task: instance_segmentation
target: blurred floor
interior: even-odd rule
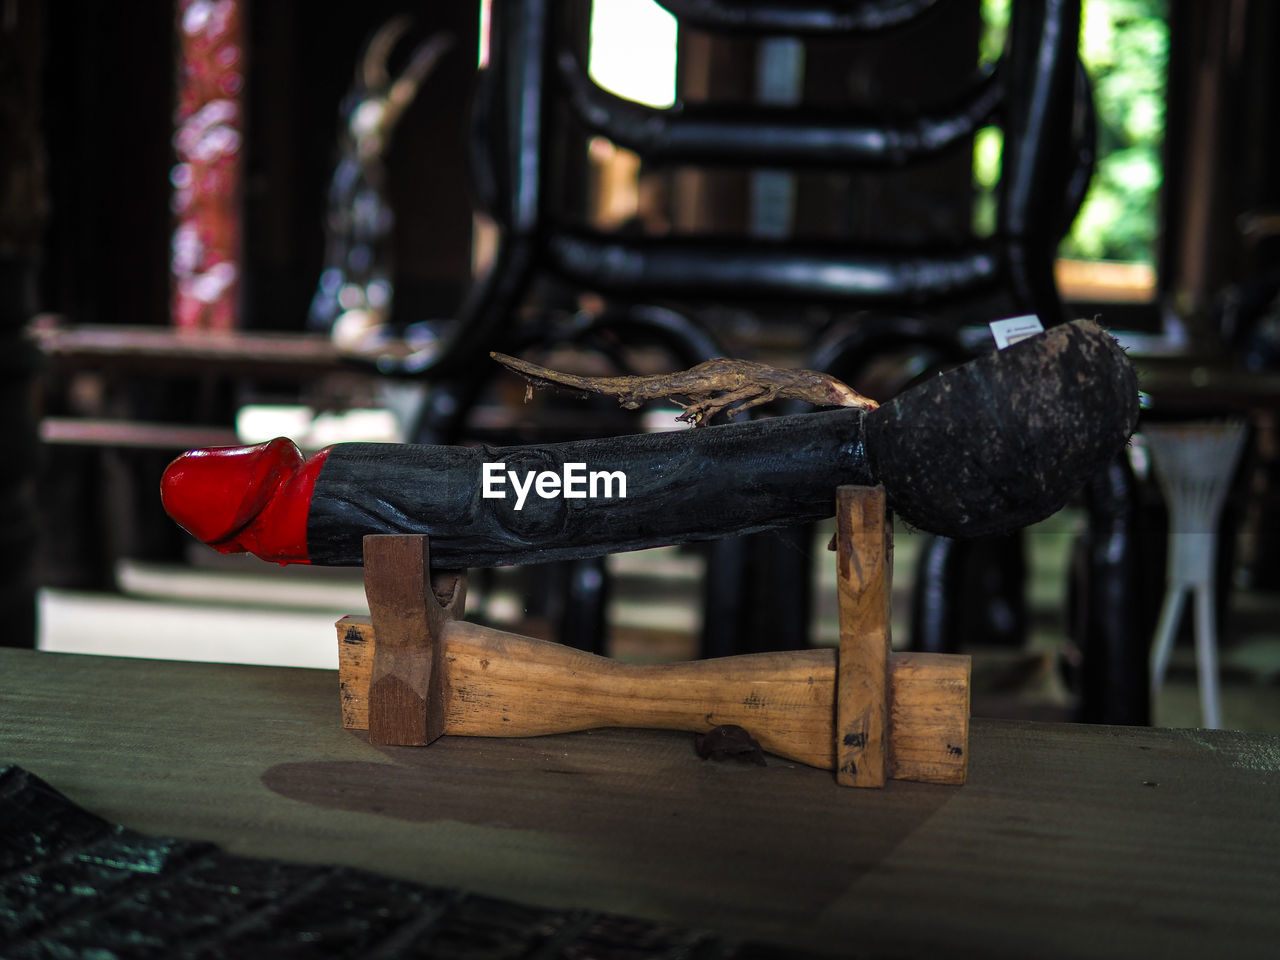
[[[119,568],[120,593],[108,595],[45,589],[40,595],[41,649],[126,656],[337,668],[335,620],[346,614],[367,612],[359,570],[277,567],[249,557],[223,557],[198,548],[190,566],[164,566],[125,561]],[[1074,701],[1059,668],[1064,642],[1065,571],[1076,520],[1065,513],[1027,531],[1031,636],[1020,649],[990,647],[974,637],[967,650],[974,657],[973,714],[1069,721]],[[614,580],[609,650],[626,659],[665,660],[690,658],[696,651],[701,561],[690,552],[667,548],[610,557]],[[1280,595],[1235,592],[1220,642],[1224,725],[1234,729],[1280,734]],[[1198,727],[1199,706],[1193,653],[1189,645],[1176,648],[1167,683],[1155,706],[1155,721],[1162,726]],[[537,624],[524,620],[516,573],[499,570],[487,588],[473,576],[468,597],[468,615],[537,634]],[[810,555],[819,583],[815,611],[816,643],[835,644],[837,636],[834,564],[825,548],[831,530],[819,529]],[[895,542],[894,629],[898,646],[906,635],[910,576],[919,538],[900,528]]]

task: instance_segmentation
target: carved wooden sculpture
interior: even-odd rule
[[[189,452],[169,466],[161,484],[166,508],[189,531],[222,552],[247,551],[281,562],[364,563],[371,618],[339,621],[343,721],[381,743],[424,745],[444,735],[528,736],[609,726],[658,727],[698,732],[739,725],[766,751],[834,771],[840,784],[876,787],[893,777],[962,784],[968,764],[969,658],[891,653],[889,605],[892,559],[890,505],[916,526],[953,536],[1009,531],[1050,514],[1125,444],[1137,418],[1137,385],[1121,349],[1095,324],[1078,320],[956,369],[882,406],[802,376],[778,381],[857,405],[851,409],[670,433],[502,449],[366,444],[338,444],[307,459],[286,439],[251,447]],[[841,647],[647,667],[627,664],[457,620],[467,589],[461,567],[576,557],[725,535],[827,516],[836,513]],[[612,393],[625,403],[675,393],[689,398],[697,417],[762,396],[758,371],[728,362],[651,382],[627,378],[567,384]],[[616,486],[608,505],[572,493],[574,468],[597,471]],[[520,372],[538,381],[565,382],[556,372],[530,366]],[[519,497],[493,497],[495,477],[507,476]]]
[[[434,563],[446,569],[576,558],[731,535],[831,517],[833,489],[844,484],[884,486],[890,507],[913,527],[955,538],[1009,532],[1053,514],[1128,441],[1138,415],[1137,383],[1122,349],[1092,321],[1075,321],[958,367],[872,410],[857,407],[674,432],[503,448],[350,443],[331,446],[306,460],[288,439],[247,447],[190,451],[170,464],[162,481],[162,499],[170,515],[197,538],[223,552],[248,552],[279,562],[360,565],[365,534],[429,534]],[[592,473],[612,481],[593,496],[562,496],[577,466],[584,485]],[[560,478],[554,495],[519,487],[540,473]],[[488,489],[506,496],[485,496],[486,469],[502,479]]]

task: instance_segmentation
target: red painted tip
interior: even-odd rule
[[[295,474],[304,462],[298,447],[285,437],[252,446],[214,448],[189,451],[176,459],[166,468],[161,481],[161,497],[165,510],[175,521],[199,540],[224,552],[243,552],[252,548],[241,538],[268,505],[281,486]]]

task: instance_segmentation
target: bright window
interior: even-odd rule
[[[654,107],[669,107],[674,103],[676,86],[677,24],[676,19],[651,0],[593,0],[590,33],[589,74],[600,86],[620,96]]]

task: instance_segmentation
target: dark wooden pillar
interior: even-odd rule
[[[1246,213],[1280,206],[1280,179],[1274,174],[1280,159],[1280,135],[1274,122],[1280,69],[1272,52],[1280,38],[1280,12],[1272,3],[1245,0],[1206,5],[1190,0],[1170,0],[1170,62],[1165,153],[1164,220],[1160,252],[1160,285],[1188,314],[1203,311],[1226,285],[1247,280],[1263,268],[1276,266],[1258,261],[1256,239],[1242,235]]]
[[[755,74],[755,41],[746,38],[714,36],[682,28],[678,41],[677,96],[684,101],[749,102],[753,97]],[[694,233],[703,232],[746,233],[749,204],[749,173],[739,170],[680,169],[673,173],[670,221],[675,230]]]
[[[810,39],[805,47],[804,103],[877,114],[901,103],[906,109],[938,102],[962,89],[975,75],[981,22],[977,0],[940,4],[925,16],[897,30],[854,38]],[[971,140],[969,146],[911,168],[883,173],[862,170],[810,172],[799,179],[797,194],[796,233],[846,237],[859,242],[936,242],[939,236],[963,237],[971,231],[972,159]]]
[[[0,128],[6,132],[0,140],[0,423],[3,427],[8,465],[0,481],[0,572],[0,646],[34,647],[36,642],[35,567],[36,537],[35,481],[38,457],[35,412],[35,385],[36,353],[23,334],[36,309],[36,283],[46,206],[44,145],[40,125],[40,5],[32,0],[15,0],[7,4],[0,28]]]

